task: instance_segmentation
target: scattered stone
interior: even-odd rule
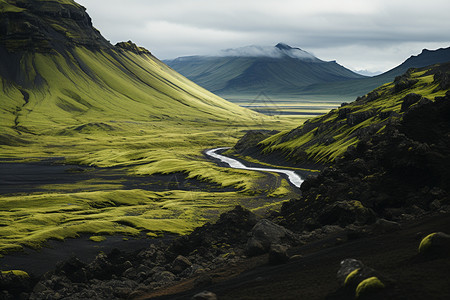
[[[192,299],[195,300],[216,300],[218,299],[216,295],[216,294],[213,293],[208,291],[204,291],[200,293],[193,296]]]
[[[294,255],[289,258],[290,261],[294,261],[302,259],[304,257],[301,255]]]
[[[337,273],[337,278],[342,290],[348,295],[354,295],[358,299],[370,298],[371,297],[381,290],[385,288],[386,284],[393,284],[392,280],[380,274],[373,269],[364,265],[361,261],[354,259],[346,259],[341,262],[341,266]],[[381,299],[380,297],[375,299]]]
[[[178,274],[182,272],[186,269],[193,265],[192,264],[185,256],[180,255],[173,261],[172,266],[172,271],[174,274]]]
[[[343,227],[349,224],[368,224],[375,221],[375,213],[370,209],[363,206],[360,201],[353,200],[351,201],[338,201],[334,203],[327,205],[323,210],[318,218],[320,223],[324,225],[337,224]]]
[[[354,259],[344,259],[340,264],[340,268],[337,273],[337,277],[338,281],[341,286],[344,286],[348,276],[353,272],[362,268],[364,265],[361,261]]]
[[[401,229],[401,225],[398,223],[393,221],[389,221],[384,219],[378,219],[375,224],[374,228],[374,232],[379,233],[387,233],[397,231]]]
[[[48,288],[42,283],[40,282],[36,284],[33,290],[34,293],[42,293],[48,290]]]
[[[86,264],[81,261],[76,257],[71,257],[71,258],[57,265],[55,273],[58,274],[63,274],[68,277],[70,281],[79,283],[87,281],[87,277],[86,270],[85,271]]]
[[[282,226],[276,224],[266,219],[262,219],[256,224],[251,231],[251,236],[247,243],[246,248],[246,252],[248,256],[253,256],[265,253],[269,251],[272,244],[280,244],[283,242],[288,244],[293,243],[298,243],[298,237],[293,233]]]
[[[419,246],[419,253],[422,255],[444,257],[450,256],[450,235],[441,232],[437,232],[428,235],[422,240]]]
[[[437,211],[441,209],[442,205],[440,201],[436,199],[437,200],[435,200],[431,202],[429,208],[430,206],[430,210]]]
[[[212,284],[213,282],[212,277],[206,274],[203,274],[194,280],[194,287],[196,288],[200,288],[208,286]]]
[[[287,249],[289,249],[285,246],[279,245],[272,245],[269,252],[269,263],[274,265],[281,264],[285,263],[289,261],[289,256],[287,253]]]
[[[158,273],[152,276],[153,281],[164,284],[166,284],[174,281],[176,277],[174,274],[168,271],[164,271],[160,273]]]
[[[252,238],[250,238],[247,243],[246,246],[245,251],[248,256],[251,257],[259,255],[266,253],[266,248],[259,240]]]

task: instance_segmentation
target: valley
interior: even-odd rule
[[[360,75],[332,60],[327,62],[302,49],[282,43],[271,46],[249,46],[222,50],[219,55],[187,56],[161,61],[145,48],[129,40],[112,44],[95,28],[86,8],[72,0],[0,0],[0,299],[200,299],[414,299],[448,299],[450,185],[450,48],[422,51],[391,70],[374,77]]]

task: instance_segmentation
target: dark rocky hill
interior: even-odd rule
[[[102,36],[99,31],[92,26],[92,22],[84,7],[72,1],[58,1],[54,0],[44,1],[2,0],[0,3],[1,7],[0,22],[0,45],[4,45],[7,50],[17,52],[22,52],[31,50],[38,52],[51,52],[56,49],[60,50],[69,47],[80,46],[108,48],[112,46]]]

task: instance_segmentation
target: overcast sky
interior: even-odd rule
[[[203,0],[74,0],[85,6],[95,26],[104,36],[114,44],[119,41],[131,40],[149,50],[160,59],[167,59],[182,56],[212,54],[222,49],[256,45],[268,46],[283,42],[310,52],[323,60],[335,60],[342,65],[354,70],[385,71],[396,66],[412,55],[419,54],[423,48],[433,49],[450,47],[450,0],[426,0],[421,1],[403,0],[229,0],[222,1]]]

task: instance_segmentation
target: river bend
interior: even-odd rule
[[[231,168],[248,170],[268,172],[272,172],[279,173],[287,175],[289,182],[298,188],[300,187],[304,180],[297,174],[291,170],[280,169],[270,168],[248,167],[239,161],[235,159],[216,153],[222,150],[230,149],[230,147],[223,147],[221,148],[217,148],[206,151],[205,154],[210,157],[217,159],[224,163],[228,164]]]

